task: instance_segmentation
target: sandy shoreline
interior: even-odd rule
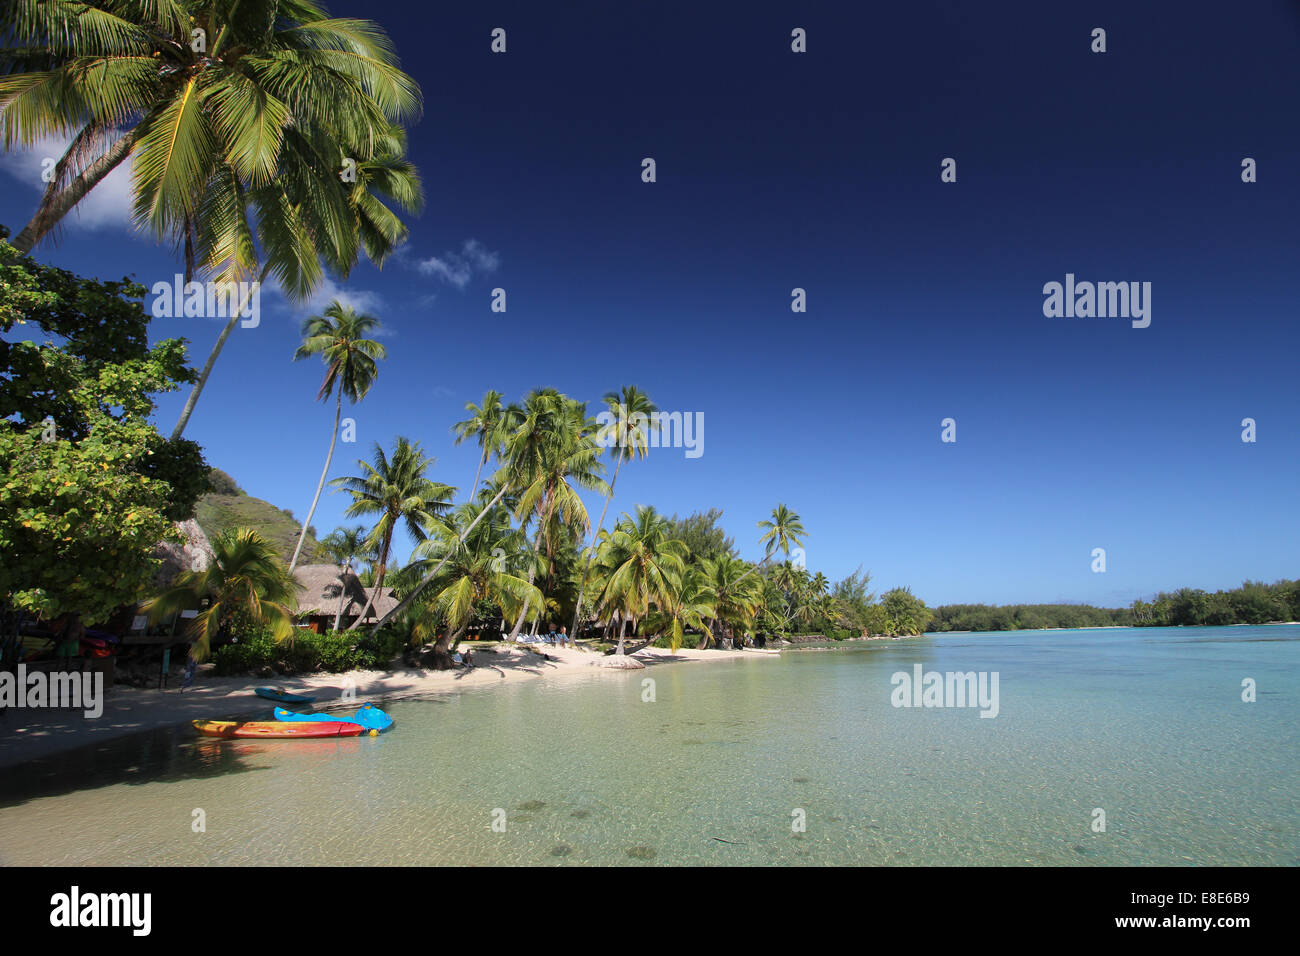
[[[403,668],[390,671],[358,671],[287,678],[222,677],[202,675],[193,687],[181,692],[178,684],[163,690],[114,685],[105,695],[102,715],[88,720],[80,710],[11,708],[0,715],[0,768],[9,767],[64,751],[138,732],[203,719],[272,719],[273,702],[257,697],[252,690],[260,686],[284,686],[287,690],[316,696],[315,710],[345,709],[368,700],[391,700],[434,695],[531,680],[625,673],[605,665],[609,658],[589,651],[545,646],[545,658],[522,648],[509,648],[495,654],[476,650],[474,668],[443,671]],[[722,661],[778,656],[771,652],[644,648],[634,658],[648,666],[687,661]],[[340,702],[349,678],[355,686],[356,701]]]

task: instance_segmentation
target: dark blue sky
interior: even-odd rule
[[[845,4],[423,4],[335,2],[331,12],[379,20],[425,92],[425,112],[410,141],[430,198],[403,256],[380,271],[363,264],[312,303],[341,292],[383,319],[390,353],[374,391],[356,411],[359,444],[340,446],[333,475],[355,473],[354,459],[404,433],[439,458],[436,478],[466,487],[477,463],[472,448],[453,448],[448,426],[489,387],[515,397],[544,384],[593,401],[625,382],[641,385],[663,409],[704,413],[704,456],[663,448],[622,472],[616,508],[649,502],[667,513],[719,507],[746,557],[758,556],[756,524],[781,500],[804,516],[808,565],[837,579],[863,564],[881,588],[907,583],[929,603],[1079,600],[1114,605],[1182,584],[1212,589],[1300,574],[1295,289],[1300,178],[1300,13],[1295,4],[907,3],[894,10]],[[232,336],[187,432],[249,491],[305,515],[328,441],[331,409],[313,402],[321,367],[289,361],[305,309],[266,294],[261,326]],[[114,219],[125,189],[106,183],[98,203],[38,255],[80,272],[152,282],[172,276],[178,257]],[[1123,318],[1044,318],[1042,286],[1069,273],[1081,280],[1151,282],[1151,327],[1136,330]],[[8,156],[0,219],[18,231],[39,195],[31,157]],[[156,334],[189,336],[200,364],[219,329],[211,320],[160,319]],[[340,521],[345,499],[327,494],[313,521],[323,534]],[[163,399],[159,424],[169,430],[184,396]],[[489,52],[492,28],[507,29],[508,53]],[[507,290],[506,314],[489,312],[491,288]],[[807,289],[807,314],[789,311],[793,287]],[[807,29],[808,53],[790,52],[792,28]],[[1089,52],[1093,27],[1107,29],[1107,53]],[[956,158],[958,182],[940,183],[942,158]],[[1241,182],[1242,158],[1258,160],[1258,183]],[[641,159],[656,158],[658,182],[641,183]],[[1242,418],[1258,421],[1258,443],[1241,442]],[[957,443],[939,442],[944,417],[957,420]],[[1090,571],[1096,547],[1106,548],[1107,573]]]

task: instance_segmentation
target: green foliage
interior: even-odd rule
[[[88,408],[87,415],[95,424],[90,436],[79,442],[43,440],[40,426],[23,429],[6,422],[0,423],[0,554],[0,601],[49,617],[73,611],[89,622],[104,621],[118,607],[135,601],[159,564],[153,554],[156,544],[175,533],[167,515],[171,486],[141,474],[139,466],[157,433],[144,422],[116,422]]]
[[[145,423],[154,410],[154,397],[193,381],[196,375],[187,365],[184,339],[167,339],[148,345],[148,314],[143,307],[144,287],[130,281],[110,282],[84,278],[19,255],[4,239],[8,232],[0,226],[0,334],[19,329],[22,339],[0,338],[0,419],[23,429],[50,421],[56,438],[78,444],[88,437],[94,424],[106,420],[120,424]],[[132,458],[130,469],[165,486],[164,515],[175,522],[193,516],[196,500],[207,490],[207,468],[198,445],[186,440],[169,441],[152,429],[138,433],[143,453]]]
[[[913,595],[908,587],[890,589],[882,595],[880,604],[887,621],[885,633],[892,635],[916,635],[926,632],[934,613],[918,598]]]
[[[207,570],[183,572],[172,586],[148,602],[146,609],[155,622],[183,610],[200,610],[187,628],[186,634],[194,643],[191,653],[195,659],[204,660],[217,637],[230,633],[244,633],[251,627],[263,628],[279,641],[292,636],[294,629],[292,619],[297,600],[297,587],[271,545],[253,529],[228,529],[212,540],[213,558]]]
[[[315,672],[341,673],[351,670],[381,668],[402,650],[406,639],[394,629],[386,628],[373,638],[353,632],[330,632],[319,634],[303,629],[296,631],[291,640],[277,641],[264,630],[254,630],[246,637],[218,649],[213,655],[214,671],[221,676],[234,676],[255,673],[266,666],[281,674],[305,674]]]
[[[1242,624],[1262,624],[1278,621],[1292,621],[1300,619],[1300,580],[1283,579],[1270,585],[1260,582],[1247,581],[1237,589],[1209,593],[1199,589],[1184,588],[1172,593],[1159,593],[1152,602],[1135,601],[1128,611],[1135,626],[1224,626]]]
[[[174,534],[171,521],[188,517],[206,483],[207,468],[195,443],[166,441],[148,421],[156,396],[191,380],[182,340],[171,339],[148,345],[142,286],[83,279],[17,255],[0,228],[0,333],[18,328],[39,340],[0,338],[0,555],[0,602],[49,616],[73,611],[91,622],[105,620],[119,605],[133,603],[159,564],[153,553],[157,543]]]
[[[993,631],[1053,628],[1074,628],[1125,625],[1129,623],[1130,613],[1124,609],[1107,609],[1079,604],[1059,604],[995,606],[978,604],[943,605],[935,609],[935,618],[930,628],[933,632],[956,631]]]
[[[715,559],[723,555],[734,558],[738,556],[732,539],[719,524],[723,514],[722,510],[714,508],[704,512],[697,511],[685,518],[680,518],[675,514],[668,518],[670,537],[686,544],[690,551],[690,561],[694,563]]]

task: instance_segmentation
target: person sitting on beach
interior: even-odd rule
[[[559,646],[567,647],[571,645],[567,634],[567,630],[566,626],[562,625],[557,635],[557,642]]]

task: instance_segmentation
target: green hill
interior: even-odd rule
[[[301,526],[288,509],[281,509],[262,499],[251,496],[244,492],[228,474],[218,469],[211,469],[210,478],[213,490],[201,498],[196,505],[195,519],[210,539],[230,527],[252,527],[274,545],[287,564],[291,558]],[[318,544],[312,527],[306,538],[300,563],[312,562]]]

